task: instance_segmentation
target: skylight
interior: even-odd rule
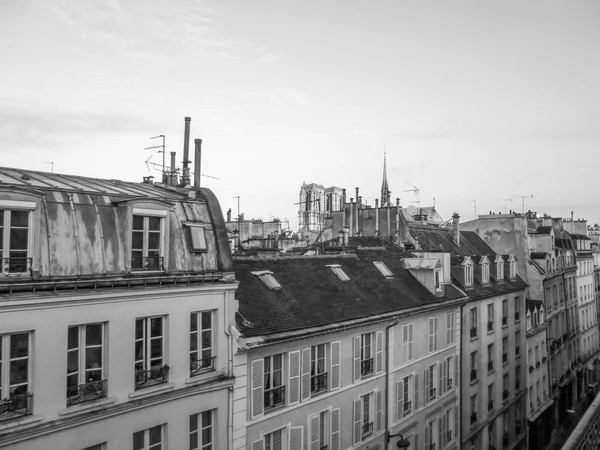
[[[389,269],[383,262],[379,261],[373,261],[373,263],[385,278],[393,278],[393,274]]]
[[[273,276],[271,271],[254,271],[256,272],[252,272],[252,274],[258,276],[265,284],[269,289],[278,290],[276,289],[281,289],[281,285],[278,282]]]
[[[345,273],[341,267],[340,265],[328,265],[327,267],[331,268],[331,269],[338,277],[341,281],[349,281],[350,279]]]

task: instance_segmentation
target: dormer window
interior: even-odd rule
[[[188,226],[188,233],[190,244],[190,252],[207,252],[207,245],[206,241],[205,230],[203,227],[195,226]]]
[[[499,257],[497,261],[497,277],[496,275],[497,281],[502,281],[504,278],[504,262],[502,258],[503,257]]]
[[[35,207],[35,202],[7,201],[0,201],[0,273],[5,275],[27,273],[31,268],[31,242],[30,218],[32,211]]]
[[[435,269],[434,272],[434,276],[435,290],[438,291],[442,291],[442,270],[440,269]]]
[[[383,262],[379,261],[373,261],[373,263],[384,277],[389,278],[393,278],[393,274],[389,269]]]
[[[481,268],[482,266],[482,283],[485,284],[489,283],[489,279],[490,273],[489,268],[489,264],[486,260],[486,262],[482,263]]]
[[[529,309],[527,311],[526,321],[527,319],[527,328],[528,330],[532,328],[531,315],[531,313]]]
[[[341,281],[349,281],[350,279],[347,275],[343,270],[340,265],[336,264],[334,265],[327,265],[338,277]]]
[[[278,282],[273,276],[271,271],[255,271],[251,274],[258,276],[263,283],[270,289],[275,290],[281,289],[281,285]]]
[[[134,209],[132,219],[131,261],[131,270],[163,270],[164,266],[163,257],[163,248],[162,243],[163,239],[164,221],[167,215],[166,211],[154,210],[142,210]]]
[[[539,313],[539,323],[540,325],[544,323],[544,307],[542,306],[540,306]]]
[[[465,286],[472,286],[473,284],[473,265],[470,261],[464,265],[464,276]]]
[[[514,258],[511,257],[509,260],[509,278],[513,279],[516,278],[516,264]]]

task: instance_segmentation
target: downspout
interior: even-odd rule
[[[399,319],[397,316],[392,323],[385,328],[386,335],[385,336],[386,341],[385,342],[387,359],[386,363],[385,382],[385,391],[384,395],[385,399],[385,437],[386,441],[385,444],[385,448],[388,448],[389,444],[389,396],[389,392],[390,360],[389,334],[390,329],[395,326],[399,324]]]
[[[460,309],[460,338],[461,336],[460,348],[459,361],[456,362],[460,364],[459,367],[459,390],[458,394],[459,400],[459,413],[458,428],[460,429],[455,431],[459,437],[458,448],[460,449],[462,446],[462,429],[463,413],[462,415],[463,407],[463,373],[464,371],[462,366],[463,356],[465,346],[462,345],[463,327],[463,317],[464,309],[466,302],[462,303]]]
[[[227,292],[225,293],[224,312],[224,332],[227,337],[228,357],[228,376],[233,378],[233,339],[228,327],[228,300],[231,293]],[[233,408],[233,386],[228,386],[228,433],[227,446],[228,450],[233,450],[233,415],[234,417]]]

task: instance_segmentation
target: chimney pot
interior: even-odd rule
[[[452,221],[454,233],[454,238],[456,243],[460,246],[460,231],[459,222],[460,216],[456,211],[452,216]]]
[[[201,166],[201,149],[202,139],[194,139],[195,146],[194,167],[194,185],[196,188],[200,188]]]
[[[191,117],[184,117],[185,124],[184,133],[184,147],[182,177],[181,181],[183,186],[186,186],[190,184],[189,167],[189,151],[190,127]]]

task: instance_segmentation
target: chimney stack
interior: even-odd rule
[[[195,146],[194,165],[194,187],[200,188],[201,166],[201,149],[202,139],[194,139]]]
[[[231,219],[232,210],[230,207],[227,212],[227,220],[228,222],[232,220]]]
[[[452,222],[454,234],[454,239],[456,243],[460,246],[460,235],[459,222],[460,216],[456,211],[452,216]]]
[[[186,186],[190,185],[189,166],[190,161],[189,158],[189,147],[190,131],[190,127],[191,117],[185,117],[184,142],[183,166],[181,182],[182,186]]]
[[[170,172],[169,179],[168,183],[172,186],[177,186],[177,182],[176,165],[176,152],[172,151],[173,152],[170,152],[171,159]]]

